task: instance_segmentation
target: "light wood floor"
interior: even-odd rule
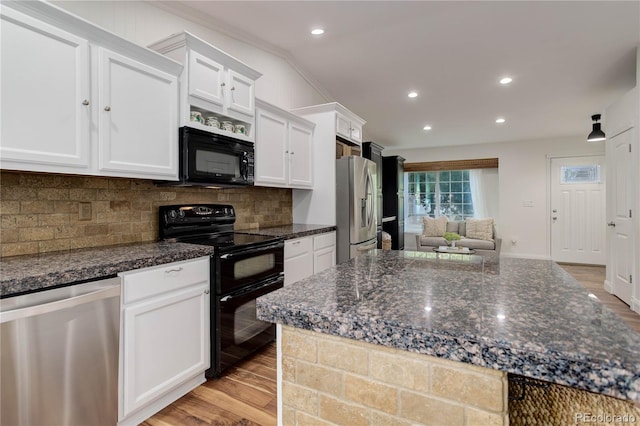
[[[595,266],[577,265],[561,264],[560,266],[563,268],[592,293],[598,297],[599,301],[608,307],[614,312],[628,325],[633,329],[640,333],[640,315],[631,310],[626,304],[616,297],[604,290],[605,270],[605,266]]]
[[[221,379],[207,382],[141,424],[145,426],[206,425],[251,426],[257,425],[268,426],[276,424],[277,399],[276,392],[276,344],[271,344],[258,354],[234,367]],[[573,265],[560,265],[618,315],[631,327],[640,333],[640,316],[632,311],[622,301],[606,292],[603,288],[605,273],[604,267]]]
[[[207,425],[250,426],[260,425],[265,426],[276,425],[277,402],[276,391],[276,344],[272,343],[260,352],[248,359],[231,368],[221,379],[208,381],[152,417],[143,422],[143,426]]]

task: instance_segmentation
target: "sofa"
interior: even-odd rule
[[[465,247],[476,250],[476,253],[480,254],[484,253],[489,254],[499,255],[500,253],[502,239],[498,236],[494,222],[491,226],[492,233],[491,239],[468,238],[466,230],[467,226],[467,221],[446,221],[446,232],[454,232],[460,235],[461,239],[456,242],[456,246]],[[443,236],[426,236],[423,234],[416,234],[417,251],[432,251],[432,249],[441,246],[446,246],[450,245]]]

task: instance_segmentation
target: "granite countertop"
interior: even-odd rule
[[[632,330],[565,271],[552,261],[459,255],[439,255],[422,252],[376,250],[259,298],[257,304],[259,318],[271,322],[467,363],[574,387],[640,403],[640,334]]]
[[[292,224],[288,225],[276,226],[260,228],[262,227],[236,230],[234,232],[249,234],[271,236],[284,238],[285,240],[304,237],[324,233],[331,232],[336,230],[336,226],[309,224]]]
[[[208,246],[177,243],[157,242],[95,248],[2,258],[0,262],[1,275],[0,280],[0,298],[48,288],[112,276],[118,273],[163,264],[211,255],[213,248]]]

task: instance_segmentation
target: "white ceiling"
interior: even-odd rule
[[[366,120],[365,137],[387,147],[433,147],[585,135],[590,131],[592,114],[603,112],[606,107],[635,85],[636,46],[640,45],[640,1],[590,1],[460,1],[185,1],[180,3],[212,17],[215,22],[288,55],[317,81],[330,96]],[[514,78],[513,83],[504,87],[497,81],[506,74]],[[327,32],[320,37],[310,35],[310,29],[322,26]],[[420,93],[416,99],[406,98],[411,89]],[[504,117],[507,123],[495,125],[496,117]],[[434,128],[430,131],[422,130],[427,123]]]

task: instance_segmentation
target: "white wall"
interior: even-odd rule
[[[550,241],[549,212],[547,196],[548,180],[548,156],[577,156],[593,154],[604,154],[605,150],[604,144],[590,144],[585,141],[589,129],[585,129],[585,135],[571,138],[541,140],[433,148],[403,149],[385,149],[383,155],[400,155],[412,162],[442,161],[487,158],[499,158],[498,174],[499,178],[499,217],[497,224],[498,232],[503,239],[502,254],[517,257],[550,258]],[[523,207],[523,200],[533,200],[534,207]],[[511,242],[512,238],[518,241],[514,246]]]
[[[133,1],[55,1],[54,4],[139,45],[146,46],[170,35],[186,30],[205,40],[240,60],[263,74],[256,83],[256,96],[268,102],[287,110],[300,107],[325,103],[331,101],[315,90],[309,82],[281,56],[257,48],[250,44],[238,40],[197,22],[179,16],[155,5],[151,2]]]

